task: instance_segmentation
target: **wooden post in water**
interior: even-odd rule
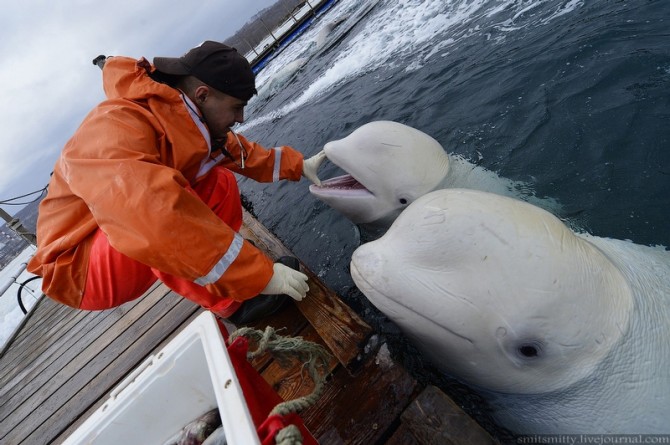
[[[282,3],[283,9],[287,11],[287,12],[291,17],[294,21],[294,23],[297,23],[298,21],[294,14],[293,13],[295,9],[291,11],[289,11],[286,7],[286,5]]]
[[[260,17],[258,19],[260,22],[265,28],[270,35],[274,40],[275,45],[278,40],[274,35],[270,29],[268,27],[263,21]]]
[[[0,209],[0,216],[7,222],[7,226],[16,233],[32,245],[36,245],[36,235],[28,231],[22,224],[18,218],[14,218],[1,208]]]
[[[309,1],[310,0],[306,0],[306,2],[310,9],[312,16],[316,16],[316,11]]]
[[[256,55],[256,57],[259,57],[259,53],[256,51],[255,47],[250,44],[244,37],[241,37],[243,41],[247,44]]]

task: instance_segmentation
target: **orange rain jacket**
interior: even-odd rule
[[[98,227],[105,233],[111,246],[123,254],[162,272],[185,278],[205,286],[211,293],[241,301],[254,297],[266,286],[272,275],[272,261],[219,219],[197,196],[185,189],[206,174],[215,165],[222,165],[235,172],[262,182],[276,181],[280,179],[299,180],[302,173],[303,155],[288,146],[266,149],[239,136],[239,142],[229,133],[226,148],[239,163],[241,143],[246,151],[244,170],[220,153],[214,158],[210,151],[210,140],[207,128],[199,120],[189,99],[174,88],[151,79],[149,73],[154,69],[146,59],[136,60],[124,57],[112,57],[106,62],[103,72],[103,84],[107,99],[92,110],[66,145],[55,165],[47,196],[40,205],[37,229],[38,248],[28,267],[29,272],[43,276],[43,293],[60,302],[78,309],[83,295],[93,235]]]

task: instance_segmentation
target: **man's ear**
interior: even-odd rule
[[[204,103],[209,95],[210,94],[209,87],[205,85],[199,85],[195,90],[194,95],[196,102],[196,103],[200,105]]]

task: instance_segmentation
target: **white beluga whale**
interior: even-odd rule
[[[322,181],[321,186],[311,185],[309,189],[313,195],[344,215],[355,224],[386,229],[405,208],[417,199],[431,191],[447,188],[472,188],[526,200],[555,211],[560,207],[554,200],[537,198],[527,184],[502,177],[459,156],[448,154],[439,142],[424,132],[400,123],[391,121],[374,121],[359,127],[345,138],[326,143],[323,149],[327,158],[348,174]]]
[[[358,288],[381,311],[394,321],[440,370],[468,384],[487,399],[494,417],[501,425],[518,434],[621,434],[670,433],[670,347],[670,253],[662,247],[639,246],[631,242],[575,233],[552,214],[529,203],[477,190],[451,189],[431,192],[410,205],[380,239],[362,245],[352,254],[351,273]]]
[[[317,36],[314,42],[315,49],[313,53],[315,57],[319,57],[343,39],[352,29],[358,23],[369,14],[371,10],[375,7],[380,0],[368,0],[363,2],[358,2],[344,14],[340,17],[329,23],[323,27]]]
[[[319,57],[344,38],[349,31],[375,7],[379,0],[369,0],[360,6],[356,5],[354,12],[346,13],[325,24],[320,30],[315,38],[310,44],[302,57],[300,57],[288,63],[264,82],[261,85],[258,90],[257,98],[266,99],[276,93],[282,88],[293,81],[301,72],[310,60]]]
[[[274,74],[261,85],[257,94],[257,98],[267,98],[272,95],[291,82],[305,66],[309,60],[309,57],[300,57],[290,62],[279,70],[278,72]]]
[[[318,51],[324,47],[324,46],[332,37],[333,30],[339,26],[343,22],[348,18],[348,15],[344,15],[329,22],[321,28],[314,41],[315,47],[315,51]]]
[[[257,99],[267,99],[292,82],[303,70],[308,63],[316,54],[329,40],[333,33],[333,30],[346,20],[346,15],[327,23],[320,31],[316,38],[311,43],[307,50],[305,55],[295,59],[285,65],[261,83],[256,96]]]

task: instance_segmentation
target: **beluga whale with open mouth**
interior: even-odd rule
[[[519,200],[474,190],[448,189],[430,192],[409,205],[381,238],[359,246],[352,255],[351,275],[358,288],[377,308],[397,324],[414,344],[443,372],[470,385],[488,401],[497,422],[517,434],[670,434],[670,387],[670,252],[661,246],[652,247],[575,232],[549,212]]]
[[[391,121],[374,121],[359,127],[345,138],[326,143],[323,150],[327,159],[345,171],[345,175],[322,181],[321,185],[310,185],[310,193],[341,213],[355,224],[385,230],[407,206],[422,196],[434,190],[449,188],[468,188],[486,191],[525,200],[555,212],[559,207],[555,200],[537,198],[528,184],[500,177],[496,173],[474,164],[459,156],[448,154],[439,142],[424,132],[400,123]]]

